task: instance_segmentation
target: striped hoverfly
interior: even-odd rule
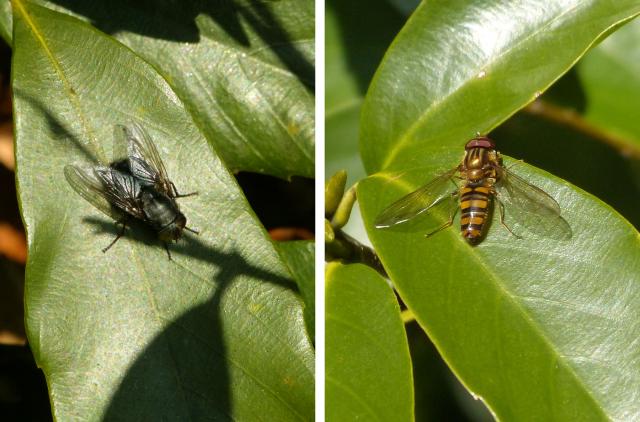
[[[129,127],[116,125],[114,132],[114,160],[109,166],[101,165],[83,168],[73,165],[66,165],[63,171],[68,182],[77,193],[99,210],[111,217],[122,226],[115,239],[101,251],[106,252],[123,236],[127,223],[132,219],[142,221],[156,231],[165,248],[170,260],[171,256],[168,247],[168,242],[177,241],[182,235],[183,230],[199,233],[186,226],[186,219],[175,199],[197,194],[179,194],[174,184],[168,177],[165,167],[155,146],[150,137],[139,124],[134,123]]]
[[[376,228],[386,228],[409,221],[420,215],[432,216],[438,214],[448,216],[448,220],[443,224],[435,220],[429,223],[433,225],[425,236],[430,236],[452,225],[457,211],[461,209],[460,227],[462,236],[472,245],[476,245],[484,238],[493,207],[494,200],[500,213],[500,223],[513,235],[521,239],[505,222],[505,215],[531,232],[546,237],[562,240],[568,240],[572,234],[569,224],[562,218],[560,207],[554,199],[538,187],[532,185],[503,166],[501,156],[492,140],[483,136],[478,136],[465,144],[465,156],[459,165],[435,178],[425,185],[401,198],[382,211],[377,217],[374,224]]]

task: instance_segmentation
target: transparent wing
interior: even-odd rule
[[[531,232],[546,237],[561,240],[568,240],[572,235],[571,227],[561,215],[561,209],[557,202],[549,195],[541,189],[531,184],[505,168],[497,168],[501,178],[496,185],[498,200],[504,204],[505,219],[509,225],[509,220],[521,225]]]
[[[451,206],[445,200],[452,196],[453,193],[457,191],[457,186],[452,178],[457,169],[457,167],[437,177],[425,185],[401,198],[389,206],[379,214],[375,221],[375,228],[384,228],[405,222],[429,210],[444,201],[449,208]]]
[[[74,190],[90,203],[102,212],[116,220],[121,220],[125,214],[129,214],[139,219],[144,219],[144,214],[137,198],[141,188],[132,177],[119,172],[109,167],[98,166],[84,169],[68,164],[64,169],[65,177]]]
[[[114,125],[113,152],[112,163],[127,161],[127,167],[128,165],[128,155],[129,141],[128,130],[125,126],[121,125]]]
[[[110,167],[94,167],[94,173],[103,183],[104,188],[103,193],[109,202],[121,210],[139,219],[146,219],[142,204],[139,198],[141,193],[142,186],[138,183],[137,179],[130,175],[116,170]]]
[[[114,137],[115,143],[119,145],[114,147],[114,154],[122,154],[122,142],[125,141],[127,145],[127,155],[129,162],[129,168],[132,175],[145,185],[152,186],[157,190],[164,193],[168,196],[175,197],[176,193],[171,182],[168,177],[166,170],[158,152],[153,142],[142,126],[134,122],[128,127],[116,124]]]
[[[118,209],[111,205],[104,192],[103,183],[97,177],[93,168],[82,169],[73,165],[67,165],[64,169],[65,178],[74,190],[82,197],[98,209],[115,220],[119,220],[125,215]]]

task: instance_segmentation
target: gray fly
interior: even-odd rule
[[[168,242],[177,241],[185,229],[197,234],[198,232],[186,226],[186,219],[175,199],[198,194],[179,194],[175,186],[168,176],[164,165],[152,140],[139,124],[134,123],[127,127],[116,124],[114,134],[114,161],[108,166],[101,165],[83,168],[73,165],[65,166],[64,173],[67,180],[76,192],[101,211],[114,219],[122,227],[115,239],[101,251],[105,252],[114,245],[124,233],[127,225],[131,218],[144,222],[156,231],[165,248],[170,260],[171,256],[168,247]]]

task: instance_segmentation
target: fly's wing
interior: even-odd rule
[[[128,127],[117,125],[115,128],[115,135],[116,143],[121,143],[122,139],[126,140],[127,146],[127,155],[129,162],[129,167],[131,174],[135,177],[143,184],[147,186],[153,186],[156,190],[165,194],[170,197],[176,196],[171,182],[168,177],[166,170],[158,152],[154,144],[149,136],[139,124],[134,122]],[[120,147],[114,149],[122,149]]]
[[[115,220],[119,220],[123,217],[123,213],[112,205],[107,198],[104,189],[103,183],[97,177],[93,168],[83,169],[73,165],[67,165],[64,169],[65,178],[75,191],[86,200],[108,216]]]
[[[67,165],[64,169],[65,178],[75,191],[86,200],[104,213],[117,221],[122,220],[126,213],[140,219],[144,219],[144,214],[137,198],[140,191],[140,186],[136,184],[135,179],[111,168],[100,166],[83,169],[73,165]]]
[[[125,126],[121,125],[115,125],[114,128],[113,156],[113,163],[126,162],[128,167],[128,149],[129,141],[128,130]]]
[[[523,226],[531,232],[545,237],[560,240],[569,240],[573,234],[571,228],[567,222],[561,215],[561,208],[554,199],[541,189],[529,183],[505,168],[498,168],[499,180],[497,184],[497,197],[505,206],[505,218],[508,224],[509,219]]]
[[[406,222],[421,214],[433,209],[435,206],[446,208],[447,213],[451,214],[457,205],[455,193],[457,193],[457,186],[453,181],[452,177],[458,168],[455,168],[437,177],[425,185],[401,198],[382,211],[375,220],[375,228],[385,228]]]

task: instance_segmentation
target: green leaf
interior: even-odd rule
[[[579,420],[608,419],[631,420],[640,416],[640,404],[629,391],[640,391],[640,350],[633,346],[640,332],[640,242],[639,233],[611,209],[584,192],[528,165],[519,164],[514,171],[549,193],[560,203],[563,214],[573,229],[571,241],[555,241],[524,233],[524,239],[514,238],[495,218],[486,238],[477,248],[466,244],[459,232],[459,222],[427,239],[421,230],[377,230],[372,228],[375,217],[394,200],[419,186],[416,181],[434,171],[428,167],[418,176],[416,171],[402,180],[379,174],[358,184],[358,195],[370,237],[399,294],[462,382],[485,402],[501,420]]]
[[[637,118],[638,108],[637,99],[640,95],[640,52],[637,47],[640,42],[640,20],[635,20],[617,31],[592,50],[578,63],[577,70],[578,76],[585,94],[585,108],[583,115],[587,122],[608,133],[613,137],[617,147],[628,154],[633,153],[636,157],[640,157],[640,122]]]
[[[312,420],[314,415],[314,352],[304,327],[302,303],[293,291],[291,277],[261,225],[256,220],[232,176],[211,149],[176,94],[155,69],[119,43],[74,18],[25,2],[15,0],[13,76],[18,191],[29,247],[25,297],[28,338],[37,362],[47,377],[54,417],[58,420],[81,419],[176,420],[208,418],[242,420]],[[180,191],[198,191],[200,195],[178,200],[190,226],[199,229],[199,236],[188,234],[170,248],[173,258],[170,262],[157,237],[148,227],[134,223],[106,255],[99,251],[111,241],[116,231],[114,223],[74,192],[63,176],[64,165],[103,162],[112,144],[113,124],[139,121],[155,141],[170,176]]]
[[[570,2],[557,1],[545,2],[544,7],[536,3],[496,2],[489,4],[484,1],[422,3],[411,17],[388,51],[373,80],[364,105],[361,126],[361,146],[365,167],[369,173],[381,170],[416,168],[431,154],[440,151],[443,146],[458,147],[478,132],[487,133],[523,106],[533,100],[571,67],[584,52],[608,29],[640,13],[640,6],[636,0],[623,0],[615,2],[582,2],[575,0]]]
[[[362,265],[351,265],[331,264],[327,269],[326,305],[326,419],[332,421],[348,420],[413,421],[413,388],[410,358],[406,334],[400,315],[398,303],[392,289],[374,270]]]
[[[196,123],[231,171],[251,171],[287,178],[293,175],[314,176],[314,5],[313,0],[284,0],[276,2],[147,2],[119,2],[116,7],[111,1],[96,0],[76,2],[38,2],[52,8],[87,20],[99,29],[114,36],[160,70],[190,112]]]
[[[457,376],[503,420],[628,420],[640,417],[640,405],[631,392],[640,390],[640,352],[633,345],[640,332],[640,235],[618,213],[588,194],[548,174],[522,163],[512,170],[558,200],[564,216],[574,232],[570,241],[549,240],[524,232],[521,240],[510,235],[495,216],[485,240],[478,247],[469,246],[460,235],[458,218],[453,226],[426,240],[418,225],[384,230],[372,229],[375,217],[393,201],[460,162],[463,142],[478,132],[487,133],[558,79],[603,33],[640,12],[638,2],[623,1],[614,3],[546,2],[544,7],[503,2],[490,4],[479,2],[422,4],[408,22],[385,57],[368,94],[361,124],[361,147],[368,172],[380,171],[358,185],[358,196],[369,235],[401,297]]]
[[[311,338],[315,340],[315,242],[311,241],[290,241],[276,243],[277,247],[280,252],[281,256],[296,282],[301,295],[305,304],[304,311],[304,315],[308,333]]]

